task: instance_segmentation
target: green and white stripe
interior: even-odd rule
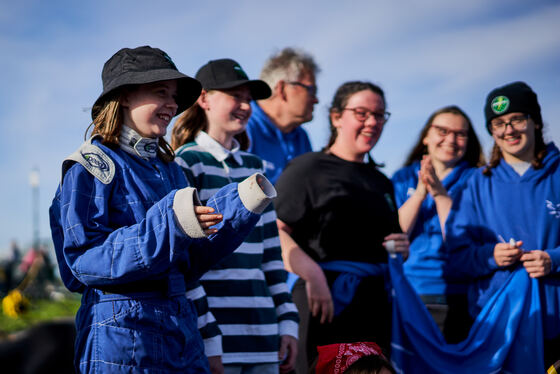
[[[203,276],[200,281],[206,291],[208,304],[219,325],[222,335],[223,352],[222,361],[227,364],[254,363],[269,363],[278,362],[279,336],[288,334],[297,338],[298,315],[286,284],[287,274],[283,266],[276,222],[276,215],[271,204],[262,215],[255,228],[238,249]],[[197,137],[195,142],[184,145],[176,151],[176,162],[182,167],[191,186],[198,189],[200,199],[204,204],[218,189],[231,182],[239,182],[256,172],[263,172],[262,161],[256,156],[239,150],[237,145],[233,150],[228,151],[202,131]]]

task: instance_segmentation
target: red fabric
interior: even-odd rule
[[[357,342],[353,343],[343,343],[326,345],[317,347],[318,353],[318,361],[316,367],[316,374],[339,374],[344,372],[345,370],[359,359],[365,356],[376,355],[383,357],[382,352],[379,346],[372,342]]]

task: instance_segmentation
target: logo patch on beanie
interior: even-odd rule
[[[496,114],[501,114],[503,113],[509,108],[510,104],[510,100],[505,96],[497,96],[492,100],[491,105],[492,111]]]

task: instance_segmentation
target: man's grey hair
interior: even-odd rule
[[[269,57],[263,67],[259,78],[264,81],[270,86],[273,91],[275,86],[280,80],[291,81],[297,81],[305,73],[309,73],[316,75],[320,72],[320,68],[316,63],[311,55],[301,50],[289,47],[287,47]]]

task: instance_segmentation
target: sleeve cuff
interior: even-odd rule
[[[255,173],[238,184],[238,191],[241,200],[246,209],[256,214],[261,214],[272,200],[277,196],[276,190],[267,178],[263,175],[259,173]],[[262,188],[257,182],[257,178],[262,178],[261,184]]]
[[[489,270],[494,271],[492,270],[497,270],[499,267],[496,262],[494,256],[494,245],[488,245],[486,249],[486,251],[485,255],[487,258],[487,265]]]
[[[191,187],[187,187],[177,191],[174,197],[173,204],[173,210],[178,223],[185,234],[192,238],[200,238],[207,237],[199,223],[193,207],[202,205],[198,197],[196,189]]]
[[[545,252],[550,256],[551,262],[551,273],[559,273],[560,271],[560,248],[556,248],[552,249],[545,250]]]
[[[204,340],[204,346],[205,354],[207,357],[216,356],[221,356],[223,355],[222,344],[222,335],[218,335],[211,338],[205,339]]]
[[[279,336],[288,335],[293,337],[298,340],[298,323],[295,322],[291,320],[285,320],[279,322]]]

